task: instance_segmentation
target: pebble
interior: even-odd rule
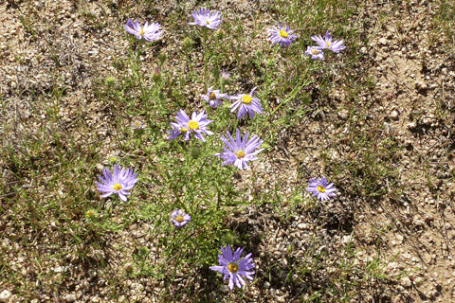
[[[424,118],[422,121],[423,124],[426,125],[430,125],[431,123],[431,119],[429,118]]]
[[[393,120],[398,120],[399,118],[399,114],[397,110],[393,110],[390,115],[390,118]]]
[[[7,290],[5,290],[0,293],[0,301],[3,302],[7,302],[8,300],[11,296],[11,292]]]
[[[352,236],[350,235],[345,235],[344,237],[343,235],[342,242],[342,243],[346,245],[350,243],[351,241],[352,243]]]
[[[54,270],[55,273],[60,273],[65,272],[71,267],[69,266],[58,266],[60,267],[56,267]]]
[[[64,301],[69,302],[73,302],[77,300],[76,295],[74,294],[67,294],[63,299]]]
[[[338,114],[339,118],[340,118],[344,120],[346,120],[348,118],[349,114],[348,110],[344,109],[343,109],[339,111]]]
[[[387,46],[387,39],[383,38],[380,38],[379,41],[380,44],[385,46],[386,44]]]
[[[299,223],[297,227],[300,229],[306,229],[307,228],[307,224],[305,223],[300,223],[300,225]]]

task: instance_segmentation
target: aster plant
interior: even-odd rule
[[[186,225],[187,223],[191,221],[191,216],[178,209],[177,209],[173,211],[171,215],[171,221],[175,226],[175,227],[179,229]]]
[[[202,95],[202,98],[206,101],[207,101],[210,106],[215,108],[221,105],[222,103],[222,98],[228,99],[230,97],[226,94],[220,93],[220,90],[213,90],[213,88],[209,88],[207,92],[207,94]]]
[[[291,34],[295,31],[290,30],[289,26],[283,27],[282,28],[280,23],[279,22],[277,27],[275,26],[271,29],[268,30],[270,35],[270,40],[273,44],[274,45],[278,43],[282,46],[284,46],[289,47],[294,40],[299,36]]]
[[[253,262],[252,255],[251,253],[247,254],[242,260],[240,257],[245,248],[237,248],[233,255],[230,245],[225,246],[227,247],[221,247],[222,254],[218,255],[219,262],[220,266],[211,266],[210,269],[221,273],[224,275],[223,278],[224,281],[229,279],[229,288],[232,290],[236,284],[239,289],[246,284],[244,278],[249,280],[253,280],[254,271],[250,271],[256,266]]]
[[[315,60],[316,59],[323,60],[324,58],[324,53],[320,47],[318,46],[308,46],[306,51],[305,54],[310,55],[311,55],[311,59]]]
[[[330,198],[336,196],[336,189],[333,184],[333,183],[328,184],[328,182],[325,178],[321,177],[318,181],[318,179],[313,179],[309,181],[307,189],[313,196],[317,196],[318,199],[322,201],[326,201],[332,199]]]
[[[131,194],[127,191],[132,189],[138,180],[137,177],[137,172],[135,175],[132,169],[126,168],[122,168],[118,165],[114,165],[113,175],[107,167],[103,171],[103,176],[98,176],[101,183],[97,182],[96,183],[99,191],[106,193],[100,196],[104,198],[108,197],[113,194],[118,194],[119,198],[123,201],[127,201],[127,195]]]
[[[143,38],[145,40],[150,42],[156,40],[160,38],[163,32],[163,31],[159,29],[161,28],[160,24],[156,23],[149,24],[147,20],[143,26],[140,25],[139,21],[137,21],[133,22],[132,19],[128,19],[128,20],[124,25],[125,28],[127,32],[136,36],[139,40]]]
[[[236,101],[230,106],[232,113],[238,109],[238,113],[237,115],[238,119],[243,119],[247,113],[254,119],[255,112],[262,113],[262,108],[260,103],[260,99],[253,97],[253,94],[257,87],[254,87],[250,93],[251,94],[240,94],[230,98]]]
[[[252,161],[257,159],[256,155],[264,149],[256,149],[264,142],[257,137],[258,136],[254,136],[248,141],[249,133],[247,130],[242,140],[239,128],[236,131],[236,139],[233,138],[229,131],[226,132],[227,138],[223,136],[221,139],[227,145],[223,147],[224,151],[225,152],[214,154],[214,156],[219,156],[225,160],[222,165],[232,164],[242,170],[244,169],[250,169],[247,163],[248,161]]]
[[[330,37],[329,30],[327,30],[327,31],[324,38],[320,35],[311,37],[311,39],[318,43],[318,44],[321,49],[328,49],[336,53],[338,53],[343,50],[346,49],[346,46],[342,45],[344,41],[343,40],[333,41],[332,43],[332,37]]]
[[[172,140],[181,134],[183,134],[185,140],[189,140],[191,132],[192,134],[193,132],[195,137],[205,142],[205,140],[202,134],[212,135],[214,133],[207,129],[207,125],[214,121],[212,120],[208,120],[204,110],[198,114],[194,111],[190,119],[188,116],[183,110],[179,110],[181,111],[175,116],[177,123],[173,122],[169,122],[174,129],[167,132],[171,135],[168,139]]]
[[[222,21],[220,12],[214,11],[213,14],[210,10],[203,8],[196,11],[191,12],[194,19],[194,22],[190,22],[189,25],[197,25],[211,29],[216,30]]]

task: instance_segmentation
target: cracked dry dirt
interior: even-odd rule
[[[277,266],[270,281],[252,285],[243,300],[261,302],[299,302],[308,290],[303,283],[299,288],[283,283],[293,263],[308,257],[307,250],[325,249],[331,265],[321,271],[321,277],[336,271],[336,261],[343,258],[336,253],[351,241],[356,254],[353,268],[363,268],[377,257],[381,260],[379,270],[391,279],[378,285],[375,279],[360,290],[352,302],[455,302],[455,246],[454,174],[455,70],[454,45],[436,26],[435,16],[441,3],[437,1],[397,1],[388,3],[363,2],[358,14],[351,22],[362,24],[360,36],[370,41],[358,51],[362,56],[363,72],[372,74],[376,83],[374,89],[362,92],[359,104],[367,109],[367,119],[361,124],[378,123],[383,126],[373,138],[392,138],[399,143],[400,148],[394,164],[404,191],[400,196],[386,194],[366,203],[351,197],[342,197],[311,211],[297,207],[292,220],[284,223],[279,213],[286,213],[288,206],[284,204],[279,211],[270,205],[249,208],[226,222],[235,230],[257,234],[267,234],[269,241],[256,243],[251,248],[258,266]],[[11,134],[7,137],[2,135],[2,143],[14,145],[17,138],[36,139],[33,132],[45,119],[45,108],[36,108],[33,103],[36,92],[48,93],[63,84],[68,87],[60,105],[61,123],[59,130],[68,131],[72,140],[92,141],[73,129],[78,111],[86,113],[86,123],[97,126],[106,141],[106,150],[99,151],[107,155],[117,148],[107,131],[110,117],[97,107],[92,86],[98,77],[123,72],[112,67],[111,61],[125,55],[128,43],[118,30],[120,22],[110,8],[96,2],[86,2],[81,10],[75,10],[71,0],[45,4],[41,0],[25,7],[24,2],[9,1],[0,3],[0,31],[1,63],[0,92],[6,105],[1,117]],[[305,118],[295,136],[281,138],[287,147],[270,153],[257,168],[258,180],[280,180],[284,190],[306,185],[297,178],[296,170],[303,165],[309,173],[303,173],[305,178],[320,172],[321,160],[315,155],[328,146],[320,146],[318,138],[323,130],[334,130],[328,135],[336,142],[342,142],[342,135],[352,107],[346,97],[347,86],[341,86],[329,96],[336,107],[333,111],[335,123],[322,119]],[[57,293],[49,286],[48,292],[30,294],[27,298],[33,302],[63,301],[102,302],[113,291],[103,278],[76,265],[65,281],[60,273],[61,263],[49,261],[40,268],[28,259],[30,252],[9,240],[10,235],[28,230],[13,231],[7,223],[1,223],[2,255],[10,258],[10,265],[22,274],[25,267],[24,281],[36,279],[38,273],[55,272],[55,281],[48,281],[48,285],[59,284]],[[114,288],[120,299],[143,302],[166,301],[173,293],[163,298],[162,281],[137,279],[123,280]],[[145,224],[130,226],[118,235],[110,236],[109,241],[130,247],[134,244],[151,245],[152,262],[158,262],[160,247],[155,246]],[[212,297],[215,303],[222,300],[214,289],[198,290],[207,280],[203,272],[188,268],[186,273],[177,275],[176,293],[189,286]],[[118,253],[111,246],[104,252],[90,252],[96,258],[112,258],[112,272],[120,272],[130,252]],[[34,24],[31,31],[19,19],[34,11],[38,9],[58,26],[50,32],[45,24]],[[339,146],[332,146],[332,158],[337,161],[351,160],[353,155]],[[9,291],[13,295],[4,301],[18,302],[21,297],[14,291],[6,278],[1,278],[0,292]],[[104,25],[103,29],[81,17],[83,11],[90,11]],[[1,163],[3,180],[16,182],[2,158]],[[163,2],[156,5],[163,17],[173,5]],[[257,6],[241,1],[242,8],[248,16]],[[160,46],[170,51],[175,46],[172,41]],[[287,250],[291,242],[295,247],[290,258]],[[380,185],[394,192],[387,180]],[[223,1],[210,7],[228,5]],[[234,10],[235,2],[225,10]],[[223,300],[227,302],[233,298],[226,295]],[[183,301],[190,302],[195,299],[186,297]],[[149,59],[144,62],[152,67]]]

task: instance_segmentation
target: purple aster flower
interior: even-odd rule
[[[190,22],[189,25],[195,25],[204,26],[210,29],[212,29],[216,30],[221,22],[223,20],[219,18],[221,17],[221,13],[215,11],[212,13],[207,9],[203,8],[198,11],[194,11],[193,10],[192,15],[195,20],[194,22]]]
[[[179,134],[184,134],[184,139],[189,141],[190,133],[194,133],[195,137],[205,142],[205,140],[201,133],[204,133],[211,136],[214,133],[206,129],[208,124],[214,121],[206,119],[207,117],[204,110],[197,115],[195,111],[192,115],[191,120],[188,116],[182,109],[176,116],[177,123],[173,122],[169,123],[175,128],[167,132],[171,134],[169,140],[176,138]]]
[[[332,42],[332,38],[329,34],[329,30],[328,29],[324,38],[323,39],[321,35],[311,37],[312,40],[316,41],[321,49],[328,49],[336,53],[338,53],[346,48],[347,47],[342,45],[344,41],[340,40]]]
[[[285,28],[281,27],[281,23],[278,23],[278,27],[274,26],[273,29],[269,29],[270,39],[274,46],[277,42],[278,43],[282,46],[284,46],[289,47],[290,45],[299,36],[291,34],[295,31],[290,30],[288,25]]]
[[[137,174],[138,173],[134,174],[132,169],[126,168],[128,169],[122,168],[120,169],[119,165],[114,165],[114,170],[113,175],[110,170],[106,168],[103,170],[103,174],[104,178],[102,176],[98,176],[101,183],[96,182],[99,191],[106,193],[100,197],[106,198],[112,194],[118,194],[122,201],[127,201],[126,195],[130,195],[128,190],[132,189],[138,180],[137,178]]]
[[[163,31],[160,30],[160,24],[156,23],[150,24],[150,26],[147,20],[143,26],[140,25],[139,21],[133,22],[132,19],[128,19],[127,23],[123,24],[127,32],[134,35],[139,39],[145,38],[143,39],[147,41],[152,41],[156,40],[160,38],[163,32]]]
[[[320,47],[318,46],[308,46],[307,51],[306,50],[305,54],[313,56],[311,58],[312,60],[316,59],[323,60],[324,58],[324,53]]]
[[[254,271],[249,271],[255,267],[252,257],[251,253],[247,254],[243,259],[239,259],[241,255],[245,248],[237,248],[233,255],[230,245],[227,245],[225,248],[221,247],[222,254],[219,254],[218,257],[220,266],[211,266],[210,269],[214,271],[218,271],[224,275],[223,279],[225,282],[229,277],[229,288],[232,290],[234,287],[234,283],[239,288],[246,284],[242,276],[250,280],[253,280]]]
[[[224,80],[228,80],[231,76],[231,75],[230,73],[225,71],[225,69],[222,69],[221,74],[221,75]]]
[[[315,196],[317,196],[318,199],[322,201],[330,200],[330,197],[332,197],[336,196],[336,189],[333,184],[334,183],[328,184],[328,182],[325,178],[321,177],[319,180],[315,179],[310,180],[308,184],[307,190]]]
[[[206,101],[207,101],[210,106],[215,108],[222,104],[222,102],[221,98],[225,98],[228,99],[229,97],[228,95],[220,93],[220,90],[214,90],[211,88],[209,88],[206,95],[202,95],[202,98]]]
[[[252,161],[258,158],[254,156],[264,149],[255,150],[264,142],[256,136],[254,136],[248,141],[249,132],[247,131],[244,136],[242,141],[241,134],[238,128],[236,131],[236,140],[233,139],[232,135],[227,131],[226,133],[228,138],[227,140],[224,136],[220,139],[227,145],[223,147],[224,151],[223,153],[214,154],[214,156],[219,156],[225,160],[221,165],[233,164],[240,169],[243,170],[244,166],[247,170],[249,167],[246,161]]]
[[[254,112],[262,113],[262,109],[261,107],[260,100],[257,98],[253,98],[252,96],[257,87],[254,87],[251,92],[250,94],[240,94],[231,98],[231,99],[236,100],[230,107],[232,108],[230,112],[234,112],[237,108],[239,109],[238,114],[238,119],[243,119],[247,112],[253,119],[254,117]]]
[[[186,225],[187,223],[191,221],[191,216],[178,209],[177,209],[173,211],[171,215],[171,222],[179,229]]]

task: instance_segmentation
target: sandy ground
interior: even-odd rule
[[[323,149],[328,150],[330,161],[352,161],[358,152],[345,148],[343,135],[350,126],[362,131],[375,124],[371,139],[380,148],[386,148],[387,137],[399,145],[399,152],[392,156],[398,178],[380,180],[378,185],[387,189],[383,195],[366,202],[362,197],[345,196],[315,207],[282,205],[278,208],[272,205],[252,206],[226,220],[232,229],[255,235],[266,235],[267,240],[252,244],[256,264],[263,268],[273,268],[247,289],[242,300],[246,302],[301,302],[303,297],[309,300],[312,290],[330,280],[346,256],[341,252],[352,246],[352,281],[362,281],[351,302],[454,302],[455,280],[454,240],[455,236],[454,189],[455,60],[452,49],[454,45],[436,25],[439,1],[411,1],[380,4],[372,1],[361,7],[352,22],[362,25],[361,39],[368,41],[358,52],[363,57],[354,72],[370,74],[376,84],[372,89],[364,88],[355,103],[347,97],[349,89],[348,82],[329,94],[332,119],[304,118],[301,125],[279,138],[280,145],[256,166],[259,187],[278,182],[285,193],[306,185],[301,179],[320,172],[323,160],[317,156]],[[15,146],[22,139],[35,140],[39,129],[56,127],[72,140],[88,143],[95,139],[73,127],[81,117],[105,136],[106,144],[100,152],[107,158],[118,149],[110,131],[113,118],[107,108],[99,108],[93,88],[97,81],[108,76],[118,77],[129,71],[114,68],[112,62],[124,61],[129,43],[124,37],[120,20],[127,20],[116,8],[122,5],[133,15],[145,8],[113,1],[111,6],[96,1],[77,4],[73,1],[8,1],[0,4],[0,80],[0,90],[2,101],[2,144]],[[1,219],[2,258],[8,258],[8,265],[24,276],[22,294],[3,277],[0,281],[0,302],[18,302],[31,283],[36,283],[38,275],[54,273],[54,277],[26,298],[34,302],[118,302],[168,302],[174,293],[164,293],[163,281],[138,277],[122,279],[114,288],[106,279],[79,265],[76,257],[69,255],[65,259],[74,266],[70,271],[54,260],[38,264],[29,258],[31,248],[11,240],[14,235],[30,232],[27,226],[16,227]],[[142,244],[152,249],[151,259],[159,263],[160,249],[145,223],[132,226],[103,240],[110,243],[105,251],[89,252],[94,259],[107,257],[112,260],[110,272],[119,274],[133,249],[115,252],[115,245]],[[220,290],[202,287],[208,278],[202,270],[188,268],[188,272],[178,275],[173,288],[176,293],[190,287],[195,293],[216,302],[237,300],[225,287]],[[311,281],[301,279],[293,269],[307,257],[309,265],[316,252],[322,252],[320,263],[309,266]],[[5,186],[15,181],[12,169],[4,159],[0,161]],[[162,2],[154,7],[163,21],[176,4]],[[160,44],[161,49],[170,53],[180,44],[170,32],[168,39]],[[365,121],[351,122],[355,106],[364,109]],[[59,100],[35,101],[64,88],[65,92]],[[58,126],[47,119],[51,106],[57,106],[55,113],[61,119]],[[144,69],[153,69],[153,49],[144,56]],[[258,9],[255,4],[241,2],[245,16]],[[53,244],[37,236],[36,241],[49,253]],[[319,138],[325,132],[332,144],[321,146]],[[217,6],[233,10],[229,1],[221,1]],[[2,214],[7,215],[6,196],[2,196]],[[405,189],[397,195],[393,187],[398,183]],[[197,302],[193,297],[183,295],[183,302]],[[376,162],[390,161],[386,155]],[[284,283],[289,274],[294,282]],[[238,186],[251,186],[241,180]],[[375,270],[367,264],[379,264]],[[244,181],[251,175],[243,174]],[[187,2],[189,10],[194,3]],[[265,10],[267,2],[260,7]]]

